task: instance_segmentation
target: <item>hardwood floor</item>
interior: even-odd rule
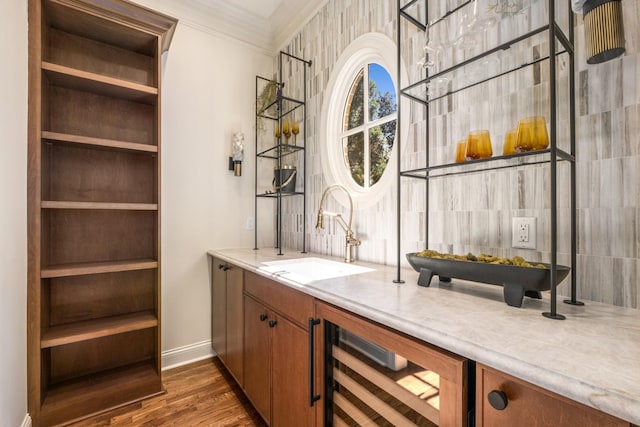
[[[248,401],[238,386],[216,357],[173,369],[163,372],[163,382],[167,393],[100,415],[70,425],[74,427],[127,426],[214,426],[226,427],[245,426],[266,427],[266,425]]]

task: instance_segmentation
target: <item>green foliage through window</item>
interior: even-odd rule
[[[394,84],[388,72],[381,66],[377,64],[371,64],[361,69],[353,82],[346,101],[345,108],[342,144],[346,166],[349,168],[353,180],[362,187],[370,187],[377,183],[386,169],[395,140],[397,104]],[[365,80],[369,89],[365,95],[364,86]]]

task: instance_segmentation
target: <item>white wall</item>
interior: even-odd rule
[[[254,138],[255,74],[271,75],[272,57],[253,47],[230,39],[200,26],[195,26],[168,10],[159,10],[181,19],[168,52],[163,59],[162,104],[162,191],[161,196],[162,246],[162,331],[164,366],[175,364],[210,353],[210,292],[207,250],[212,248],[253,246],[253,232],[245,230],[246,216],[253,216],[254,172]],[[239,131],[245,133],[245,158],[242,177],[235,177],[227,168],[231,150],[232,134]],[[158,6],[156,1],[141,2],[152,8]]]
[[[3,0],[2,12],[7,18],[0,28],[0,51],[4,53],[0,72],[0,133],[0,197],[2,201],[0,211],[0,340],[2,347],[0,354],[0,426],[21,426],[27,412],[26,377],[26,275],[27,268],[26,227],[27,107],[27,2],[23,0]]]

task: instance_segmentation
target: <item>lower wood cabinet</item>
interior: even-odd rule
[[[243,341],[244,337],[243,292],[243,279],[244,271],[240,268],[216,258],[212,258],[212,347],[220,359],[239,384],[243,385]]]
[[[518,426],[557,427],[630,427],[629,423],[576,402],[491,368],[478,364],[477,368],[476,415],[476,427]]]
[[[247,377],[244,384],[244,390],[254,406],[263,418],[268,422],[271,418],[271,364],[272,352],[270,346],[271,333],[268,329],[269,312],[264,305],[245,295],[244,299],[245,333],[245,355],[244,359]]]
[[[309,318],[313,318],[313,298],[253,273],[245,272],[244,320],[244,392],[264,419],[271,427],[302,427],[315,425],[315,410],[318,405],[311,406],[309,398],[310,393],[309,382],[310,363]]]

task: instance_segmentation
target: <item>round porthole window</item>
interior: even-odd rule
[[[383,34],[369,33],[358,38],[345,50],[337,62],[328,84],[323,108],[320,144],[320,152],[323,170],[328,184],[341,184],[348,189],[356,205],[361,208],[371,205],[381,198],[394,180],[396,172],[395,155],[397,119],[396,78],[395,68],[396,52],[395,44]]]

